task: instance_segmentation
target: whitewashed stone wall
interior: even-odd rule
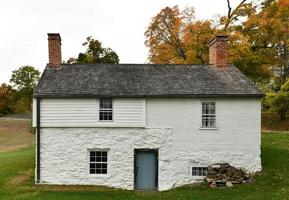
[[[159,187],[161,190],[165,189],[167,179],[170,175],[171,161],[170,157],[172,146],[172,130],[168,128],[156,129],[132,128],[41,128],[41,183],[52,184],[78,184],[101,185],[126,189],[133,189],[134,185],[134,148],[159,149]],[[93,175],[89,174],[89,149],[96,149],[108,149],[108,175]]]
[[[55,184],[79,184],[102,185],[126,189],[133,189],[134,173],[134,148],[143,148],[159,149],[159,190],[165,190],[175,187],[200,181],[201,177],[191,177],[191,166],[205,166],[217,162],[227,162],[236,167],[241,167],[250,172],[256,172],[261,170],[260,148],[261,142],[261,103],[259,99],[197,99],[185,98],[181,99],[167,98],[148,98],[145,107],[146,128],[41,128],[41,182]],[[109,150],[108,175],[89,175],[89,167],[88,152],[89,148],[103,148]],[[201,104],[202,100],[211,100],[216,102],[217,129],[201,129]]]
[[[156,99],[151,98],[146,100],[147,127],[172,127],[173,133],[173,146],[171,158],[174,162],[172,163],[173,167],[173,176],[167,177],[166,188],[174,187],[197,182],[202,177],[193,177],[191,174],[191,166],[206,166],[218,162],[227,162],[234,166],[243,168],[249,172],[256,172],[261,170],[260,148],[261,144],[261,103],[259,99],[194,99],[187,98],[179,99],[172,98],[170,99]],[[216,107],[217,129],[202,129],[201,125],[202,101],[216,101]]]

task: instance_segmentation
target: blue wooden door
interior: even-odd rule
[[[142,151],[138,150],[137,152],[136,150],[135,175],[135,182],[136,180],[135,186],[137,190],[157,190],[157,152],[155,151]]]

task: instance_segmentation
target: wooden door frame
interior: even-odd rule
[[[137,178],[136,169],[136,156],[138,152],[154,152],[156,156],[155,165],[156,169],[155,176],[155,182],[156,188],[153,190],[143,190],[146,191],[158,191],[158,168],[159,154],[159,150],[157,149],[140,148],[139,148],[135,149],[134,150],[134,190],[137,190],[136,185]]]

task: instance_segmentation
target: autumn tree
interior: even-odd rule
[[[183,12],[179,10],[178,6],[171,7],[173,8],[167,7],[163,9],[154,17],[145,33],[146,40],[145,44],[149,47],[149,60],[153,63],[165,63],[186,64],[193,63],[198,64],[198,63],[202,64],[208,62],[208,49],[207,44],[212,37],[214,30],[212,26],[211,21],[207,20],[203,21],[195,19],[194,10],[192,7],[184,9]]]
[[[32,99],[33,89],[37,82],[39,78],[40,74],[40,72],[33,67],[31,66],[23,66],[18,69],[13,71],[12,74],[10,81],[11,84],[12,82],[13,87],[15,87],[20,97],[20,99],[25,101],[27,106],[27,110],[30,111],[31,111],[31,107]]]
[[[252,51],[257,58],[262,61],[262,65],[268,68],[271,67],[279,67],[281,70],[281,83],[284,83],[289,76],[289,10],[289,0],[264,0],[259,9],[260,11],[256,10],[254,14],[252,14],[244,24],[242,32],[248,39],[251,46]]]
[[[226,34],[229,38],[229,62],[234,64],[238,68],[245,74],[252,79],[259,82],[270,78],[271,74],[267,66],[263,65],[263,59],[257,54],[253,51],[252,46],[253,45],[250,39],[251,36],[247,34],[244,34],[244,23],[253,16],[257,12],[258,8],[258,3],[253,3],[253,1],[247,0],[241,0],[238,2],[236,7],[232,7],[230,0],[226,0],[227,4],[227,15],[219,17],[219,23],[217,26],[217,34]]]
[[[210,20],[197,20],[195,17],[193,8],[187,8],[181,12],[176,5],[171,8],[167,7],[161,10],[159,14],[154,17],[145,33],[146,39],[146,44],[149,48],[149,61],[153,63],[164,63],[187,64],[191,63],[198,64],[203,64],[208,63],[208,43],[213,36],[217,34],[226,34],[229,38],[229,61],[239,68],[244,73],[254,80],[267,79],[270,75],[268,68],[268,66],[264,65],[262,57],[255,53],[252,47],[253,44],[249,35],[244,33],[244,23],[242,22],[255,15],[257,11],[257,6],[250,1],[246,0],[240,0],[236,7],[232,8],[230,0],[227,0],[227,5],[228,11],[227,16],[222,16],[218,19],[219,23],[215,24]]]
[[[232,25],[236,22],[240,22],[240,18],[244,17],[248,17],[255,11],[255,7],[254,7],[252,2],[247,0],[242,0],[238,3],[236,7],[234,9],[231,5],[231,1],[230,0],[226,0],[227,2],[227,15],[220,18],[220,25],[222,25],[223,26],[221,30],[226,33],[230,33],[230,27],[234,27]]]
[[[102,43],[98,40],[93,39],[91,36],[89,36],[83,44],[87,49],[86,49],[85,53],[79,53],[78,58],[70,58],[67,62],[67,63],[74,64],[96,63],[115,63],[115,64],[119,63],[119,58],[115,51],[114,51],[110,48],[106,48],[102,47]]]
[[[11,113],[13,110],[13,96],[15,92],[10,85],[3,83],[0,87],[0,115],[3,114]]]

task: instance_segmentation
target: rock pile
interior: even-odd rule
[[[238,184],[252,182],[252,178],[249,174],[245,173],[242,169],[238,169],[234,167],[227,163],[218,163],[208,166],[208,171],[207,176],[205,180],[211,188],[222,187],[233,187],[234,184]]]

